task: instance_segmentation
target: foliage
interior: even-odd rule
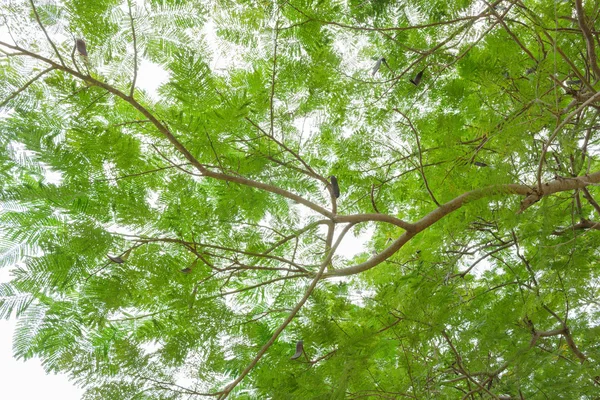
[[[597,55],[600,4],[596,1],[433,1],[309,1],[219,0],[212,2],[177,0],[26,0],[3,3],[0,48],[1,161],[0,266],[12,268],[12,280],[0,286],[0,317],[19,317],[13,348],[18,358],[40,357],[47,371],[62,371],[86,389],[85,399],[177,399],[211,397],[297,399],[339,398],[496,399],[552,398],[593,399],[600,393],[600,270],[598,266],[598,157],[599,69]],[[85,39],[88,57],[75,53],[75,38]],[[337,176],[342,196],[334,197],[329,175]],[[304,356],[291,361],[298,339],[304,342]],[[165,71],[164,82],[148,71]]]

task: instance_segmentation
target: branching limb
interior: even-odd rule
[[[600,99],[600,92],[597,92],[586,101],[580,105],[577,109],[572,112],[555,128],[553,132],[548,139],[544,146],[542,150],[538,167],[537,175],[538,191],[540,195],[546,190],[542,187],[542,172],[545,156],[551,144],[563,127],[575,116],[586,107],[599,99]]]
[[[242,372],[238,378],[228,385],[223,391],[218,393],[219,397],[217,398],[220,400],[225,399],[230,393],[244,378],[254,367],[283,331],[295,317],[310,296],[321,278],[326,267],[331,261],[332,257],[345,235],[354,225],[353,223],[349,223],[341,233],[332,249],[326,256],[313,280],[306,290],[304,295],[290,313],[286,319],[277,329],[267,343],[261,348],[256,356]]]
[[[451,278],[459,277],[464,278],[476,265],[490,256],[496,253],[505,249],[513,246],[515,242],[509,242],[509,243],[499,247],[489,252],[478,259],[465,270],[465,271],[452,275]]]
[[[333,219],[334,222],[339,223],[343,223],[352,222],[356,223],[361,222],[384,222],[392,224],[402,228],[407,231],[413,231],[415,228],[414,224],[405,221],[390,215],[384,214],[371,214],[370,213],[366,214],[337,215]]]
[[[158,119],[148,109],[131,97],[107,83],[98,80],[88,75],[84,75],[74,70],[61,65],[49,59],[19,47],[0,41],[0,45],[11,49],[21,51],[26,55],[46,63],[52,66],[56,69],[61,70],[91,85],[100,87],[127,102],[146,117],[170,143],[174,146],[176,150],[186,158],[203,176],[247,186],[262,190],[285,197],[298,203],[302,204],[316,212],[330,218],[334,215],[331,212],[324,208],[303,197],[278,187],[239,176],[234,176],[216,172],[209,170],[196,159],[190,152],[172,133],[165,124]]]
[[[301,170],[309,176],[313,177],[326,184],[328,184],[327,179],[315,172],[309,164],[296,152],[292,149],[287,146],[281,141],[277,140],[273,134],[274,133],[268,133],[263,129],[259,125],[249,118],[245,116],[245,119],[263,134],[276,143],[277,145],[290,154],[303,165],[306,170]]]
[[[329,220],[320,220],[310,224],[296,232],[287,236],[286,236],[279,241],[274,244],[261,254],[266,255],[273,251],[277,248],[286,243],[290,240],[298,237],[304,233],[316,227],[316,226],[329,223]]]
[[[591,195],[591,194],[588,189],[584,187],[581,190],[584,196],[590,205],[595,209],[598,214],[600,214],[600,206]]]
[[[469,203],[483,198],[504,195],[515,195],[526,196],[520,210],[527,208],[544,197],[559,192],[583,188],[588,185],[600,182],[600,171],[592,174],[571,179],[554,180],[544,184],[544,193],[540,195],[534,192],[529,186],[517,184],[494,185],[464,193],[429,213],[414,224],[414,230],[407,231],[380,253],[361,264],[325,273],[323,277],[327,278],[335,276],[346,276],[356,274],[373,268],[393,255],[414,236],[456,210]]]

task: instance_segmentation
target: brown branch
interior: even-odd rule
[[[325,254],[327,254],[331,251],[331,247],[332,247],[335,228],[335,223],[332,221],[327,224],[327,233],[325,241]],[[335,270],[332,263],[331,260],[327,267],[329,271]]]
[[[538,61],[532,53],[525,46],[508,26],[504,20],[504,18],[497,13],[492,6],[493,13],[494,15],[502,25],[506,31],[512,38],[523,50],[528,56],[530,58],[531,58],[537,65]]]
[[[392,224],[400,227],[407,231],[413,231],[415,228],[414,224],[407,222],[393,216],[385,214],[365,213],[367,214],[336,215],[333,219],[334,222],[339,223],[344,223],[351,222],[355,223],[362,222],[384,222]]]
[[[173,383],[160,381],[150,378],[138,375],[137,376],[138,378],[144,380],[154,383],[159,388],[163,390],[174,391],[172,392],[191,394],[189,395],[206,396],[213,397],[217,395],[213,394],[207,393],[201,393],[184,387]],[[175,389],[168,387],[163,386],[168,385],[178,388]]]
[[[595,222],[585,219],[580,222],[568,228],[553,231],[552,234],[559,236],[575,230],[584,230],[589,229],[596,230],[600,230],[600,222]]]
[[[365,27],[348,25],[332,21],[327,21],[314,18],[289,3],[286,4],[307,18],[311,21],[314,21],[322,24],[335,26],[352,30],[385,32],[394,31],[398,32],[399,31],[416,30],[438,26],[449,25],[464,21],[472,21],[478,19],[483,18],[492,15],[484,12],[474,16],[470,16],[460,17],[452,20],[436,22],[433,23],[417,25],[401,27],[387,27],[383,28],[369,27]],[[499,4],[502,0],[497,0],[494,4]],[[303,24],[309,21],[304,21]],[[290,26],[289,28],[294,26]]]
[[[328,184],[327,179],[323,177],[314,171],[310,165],[297,153],[282,142],[276,139],[273,134],[269,134],[256,123],[248,117],[243,118],[252,124],[252,125],[266,136],[273,141],[280,147],[284,150],[289,153],[304,166],[307,170],[299,170],[310,176],[317,179],[326,184]]]
[[[591,195],[591,194],[588,189],[584,187],[581,190],[583,194],[586,199],[593,207],[596,211],[599,215],[600,213],[600,206]]]
[[[180,167],[185,165],[189,165],[189,163],[183,163],[183,164],[167,166],[154,169],[137,173],[125,175],[114,178],[109,178],[97,179],[93,182],[115,181],[121,180],[122,179],[140,176],[152,173],[169,169],[174,168]]]
[[[462,358],[456,348],[453,344],[451,340],[445,331],[446,330],[442,330],[442,334],[455,356],[456,362],[458,366],[460,372],[476,385],[480,388],[476,392],[483,390],[484,391],[497,400],[498,398],[496,395],[492,393],[480,383],[469,374],[464,367],[462,363]]]
[[[205,243],[195,242],[189,242],[181,239],[167,238],[151,238],[132,235],[131,236],[137,237],[136,241],[140,243],[158,243],[162,242],[167,243],[174,243],[182,245],[192,250],[196,253],[196,247],[205,247],[218,250],[240,254],[252,257],[269,259],[291,265],[300,271],[305,271],[304,267],[301,266],[296,263],[281,257],[268,254],[251,252],[243,250]]]
[[[472,264],[464,271],[453,275],[450,278],[460,277],[463,278],[479,263],[487,258],[492,255],[500,251],[513,246],[516,243],[512,242],[509,242],[509,243],[499,247],[487,253],[478,259]]]
[[[42,23],[33,0],[29,0],[31,5],[36,19],[45,36],[57,55],[63,67],[65,65],[64,61],[60,53],[48,34],[43,24]]]
[[[312,229],[318,225],[325,224],[329,223],[329,220],[319,220],[308,225],[298,231],[283,238],[274,244],[261,254],[266,255],[270,253],[280,246],[284,244],[290,240],[298,237],[302,234]]]
[[[379,254],[360,264],[326,273],[322,277],[327,278],[335,276],[347,276],[363,272],[372,268],[385,261],[395,253],[414,236],[456,210],[469,203],[483,198],[504,195],[513,195],[526,196],[527,207],[544,197],[559,192],[583,188],[588,185],[600,182],[600,171],[592,174],[565,180],[554,180],[545,184],[545,191],[541,195],[534,192],[529,186],[517,184],[494,185],[467,192],[444,204],[423,217],[413,225],[414,229],[403,234]]]
[[[267,285],[273,283],[283,280],[294,279],[307,276],[307,274],[298,274],[294,275],[288,275],[261,282],[257,284],[226,292],[221,293],[217,295],[210,296],[199,299],[200,300],[206,300],[215,298],[228,296],[234,294],[239,293],[250,290]]]
[[[570,330],[565,321],[561,318],[553,311],[549,307],[542,303],[543,308],[547,310],[562,326],[562,331],[561,333],[565,338],[569,347],[577,357],[581,363],[585,362],[587,358],[579,349],[575,343],[570,332]]]
[[[371,187],[370,195],[371,201],[373,208],[376,213],[380,214],[380,213],[376,205],[376,203],[374,198],[374,194],[375,184],[372,184]]]
[[[580,105],[577,109],[572,112],[556,127],[546,143],[545,143],[541,153],[537,174],[538,191],[540,195],[544,193],[545,188],[542,187],[541,176],[546,153],[552,142],[556,137],[562,128],[576,115],[587,106],[600,98],[600,92],[597,92],[586,101]]]

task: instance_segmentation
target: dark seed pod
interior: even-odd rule
[[[76,39],[76,44],[75,42],[76,48],[77,50],[80,55],[83,56],[87,57],[88,55],[85,42],[83,39]]]
[[[337,178],[333,175],[329,177],[331,181],[332,188],[333,194],[336,198],[339,198],[340,194],[340,191]]]
[[[410,82],[416,86],[418,86],[422,78],[424,71],[425,70],[421,70],[415,77],[414,79],[410,79]]]
[[[303,345],[303,340],[301,340],[297,342],[296,346],[296,350],[295,354],[290,358],[293,360],[297,359],[303,354],[304,350]]]
[[[113,257],[114,256],[107,255],[108,258],[114,263],[121,264],[125,262],[121,257],[117,256]]]

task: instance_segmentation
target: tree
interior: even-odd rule
[[[600,388],[598,229],[600,167],[597,158],[600,71],[595,48],[599,42],[599,2],[565,1],[421,1],[405,3],[383,0],[254,2],[248,1],[120,0],[26,0],[2,4],[3,24],[0,100],[2,108],[2,267],[12,266],[12,281],[1,286],[0,316],[20,318],[13,344],[17,358],[40,357],[47,371],[62,371],[87,389],[85,399],[284,398],[512,398],[597,398]],[[144,65],[159,65],[169,76],[155,94],[140,86]],[[341,250],[354,234],[366,244],[356,256]],[[339,181],[340,197],[334,196],[331,175]]]

